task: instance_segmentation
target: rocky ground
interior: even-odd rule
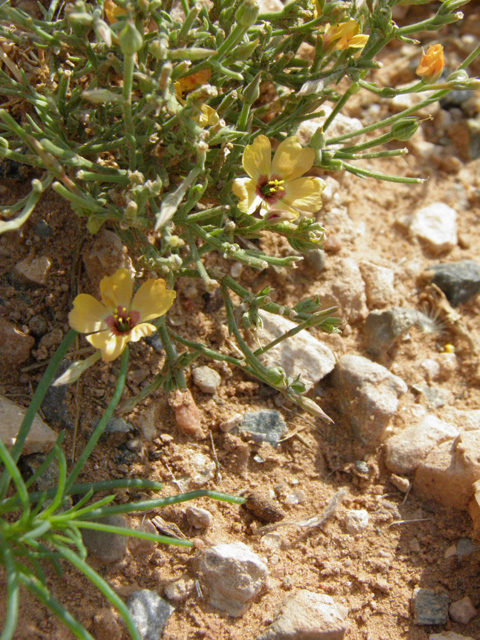
[[[368,166],[395,174],[429,178],[422,187],[361,180],[348,174],[324,176],[328,184],[320,217],[328,233],[324,250],[312,252],[295,270],[253,271],[235,263],[228,266],[241,283],[256,291],[268,284],[275,288],[271,298],[284,305],[317,294],[325,306],[336,305],[344,323],[341,334],[302,333],[269,352],[270,361],[306,379],[313,397],[333,420],[331,425],[300,412],[272,390],[226,366],[198,360],[188,380],[202,419],[203,439],[193,440],[179,433],[172,411],[162,393],[155,394],[129,414],[117,415],[85,469],[81,481],[137,476],[165,482],[165,496],[200,487],[249,497],[244,507],[203,499],[122,521],[125,525],[196,540],[194,551],[166,548],[117,537],[88,536],[89,561],[126,601],[145,630],[145,638],[217,640],[303,638],[471,640],[480,638],[480,506],[480,376],[479,361],[480,223],[480,96],[458,92],[423,115],[432,117],[408,144],[411,154],[401,159],[371,162]],[[60,198],[47,193],[22,231],[0,238],[0,328],[2,439],[8,441],[14,434],[5,427],[16,424],[48,362],[68,328],[66,316],[78,291],[97,293],[99,279],[122,265],[137,267],[110,229],[92,237]],[[50,390],[21,465],[25,474],[36,468],[60,428],[66,428],[65,449],[69,458],[81,450],[112,393],[118,363],[96,365],[73,387]],[[197,282],[181,281],[168,322],[182,335],[235,355],[220,302]],[[116,613],[89,583],[67,565],[62,579],[49,572],[48,586],[97,639],[127,637]],[[125,397],[136,395],[161,368],[165,359],[161,343],[156,337],[134,346]],[[70,638],[55,618],[24,593],[17,638]],[[388,105],[359,93],[335,125],[340,133],[405,108],[405,96]],[[480,35],[477,9],[442,41],[452,68],[465,57]],[[377,80],[389,84],[413,80],[416,61],[411,47],[404,46],[386,55]],[[9,164],[1,183],[1,203],[12,203],[25,192],[30,177]],[[264,329],[248,339],[259,344],[289,328],[286,319],[264,315]],[[264,250],[279,255],[291,253],[289,246],[267,235],[262,241]],[[310,123],[298,132],[305,144],[315,127]],[[124,492],[120,501],[142,498],[136,492]],[[90,353],[81,338],[75,352]]]

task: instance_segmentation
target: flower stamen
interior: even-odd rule
[[[263,195],[268,197],[280,191],[285,191],[285,187],[281,185],[285,184],[285,180],[272,179],[267,182],[264,186],[262,186],[260,190]]]

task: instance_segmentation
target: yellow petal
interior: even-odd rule
[[[234,181],[232,188],[233,193],[240,199],[240,203],[238,205],[239,209],[244,213],[249,214],[253,214],[257,208],[263,201],[261,197],[256,194],[256,182],[249,178],[239,178]]]
[[[309,148],[303,148],[296,137],[289,137],[280,144],[273,159],[271,176],[279,176],[285,180],[293,180],[299,177],[309,170],[312,166],[315,158],[315,153],[313,149]]]
[[[142,338],[150,335],[157,331],[157,328],[153,325],[149,323],[142,323],[137,325],[131,330],[130,335],[130,341],[136,342]]]
[[[260,176],[270,176],[271,158],[271,144],[268,138],[263,135],[259,135],[251,145],[247,145],[244,151],[242,161],[243,167],[247,174],[256,182]]]
[[[322,208],[322,201],[321,194],[326,185],[322,179],[314,177],[308,177],[306,178],[299,178],[293,181],[286,183],[286,194],[283,200],[284,204],[303,211],[313,213]]]
[[[86,337],[87,341],[96,348],[102,350],[102,360],[106,362],[110,362],[116,359],[124,350],[127,344],[130,340],[130,334],[126,334],[118,336],[109,330],[107,330],[92,334]]]
[[[360,35],[355,35],[350,41],[347,48],[363,48],[367,44],[369,37],[370,36],[366,35],[358,34]]]
[[[217,124],[220,120],[220,119],[217,113],[213,108],[206,104],[202,104],[200,108],[201,114],[199,118],[198,123],[201,127],[213,126]]]
[[[109,310],[100,302],[92,296],[87,294],[79,294],[75,299],[73,303],[73,308],[69,315],[69,324],[75,330],[82,333],[89,333],[108,328],[104,321],[109,314]]]
[[[100,283],[100,289],[103,302],[107,308],[113,309],[119,306],[129,309],[133,288],[133,282],[130,272],[124,268],[120,268],[111,276],[107,276],[102,279]]]
[[[162,279],[150,279],[142,285],[135,295],[130,308],[131,311],[138,311],[140,314],[140,321],[145,322],[164,315],[172,305],[176,295],[175,291],[166,289],[166,282]]]

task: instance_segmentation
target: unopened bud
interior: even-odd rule
[[[246,44],[242,44],[236,47],[231,54],[233,59],[236,61],[241,61],[250,59],[259,44],[259,40],[258,38]]]
[[[237,10],[235,14],[235,18],[238,23],[243,27],[248,28],[256,23],[257,17],[259,12],[259,8],[257,0],[244,0],[243,2]]]
[[[285,371],[282,367],[276,366],[278,367],[272,367],[268,369],[266,376],[267,380],[271,385],[275,386],[279,386],[284,384],[287,378]]]
[[[94,29],[98,39],[103,41],[109,48],[112,43],[112,34],[110,29],[106,22],[99,18],[94,20]]]
[[[120,33],[119,38],[121,48],[123,53],[127,55],[132,55],[138,52],[142,48],[143,42],[143,37],[136,27],[133,21],[129,20]]]
[[[416,117],[408,118],[410,117],[406,117],[400,119],[392,125],[391,132],[395,140],[404,141],[408,140],[417,132],[420,122]]]
[[[260,92],[261,72],[259,72],[249,84],[248,84],[243,93],[243,97],[246,104],[251,105],[259,98]]]
[[[468,81],[469,79],[468,73],[465,70],[461,69],[450,74],[447,78],[447,82],[458,83],[464,83]]]

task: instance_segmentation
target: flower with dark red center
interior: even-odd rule
[[[123,351],[128,342],[135,342],[155,332],[157,327],[147,321],[164,315],[172,305],[176,295],[175,291],[167,290],[164,279],[150,279],[140,286],[132,301],[133,279],[128,269],[119,269],[111,276],[104,277],[100,282],[101,302],[89,294],[80,294],[74,299],[73,308],[69,315],[69,323],[72,328],[82,333],[87,333],[87,340],[96,348],[102,351],[102,359],[107,362],[116,359]]]
[[[272,161],[270,140],[265,135],[259,135],[252,144],[246,146],[242,160],[243,167],[249,177],[235,179],[233,186],[233,193],[240,198],[239,208],[243,213],[252,214],[258,209],[261,215],[265,215],[270,209],[287,212],[295,217],[302,213],[311,215],[322,207],[321,193],[325,187],[324,181],[317,177],[299,177],[311,169],[315,158],[315,151],[310,148],[303,148],[296,137],[289,137],[280,144]]]

